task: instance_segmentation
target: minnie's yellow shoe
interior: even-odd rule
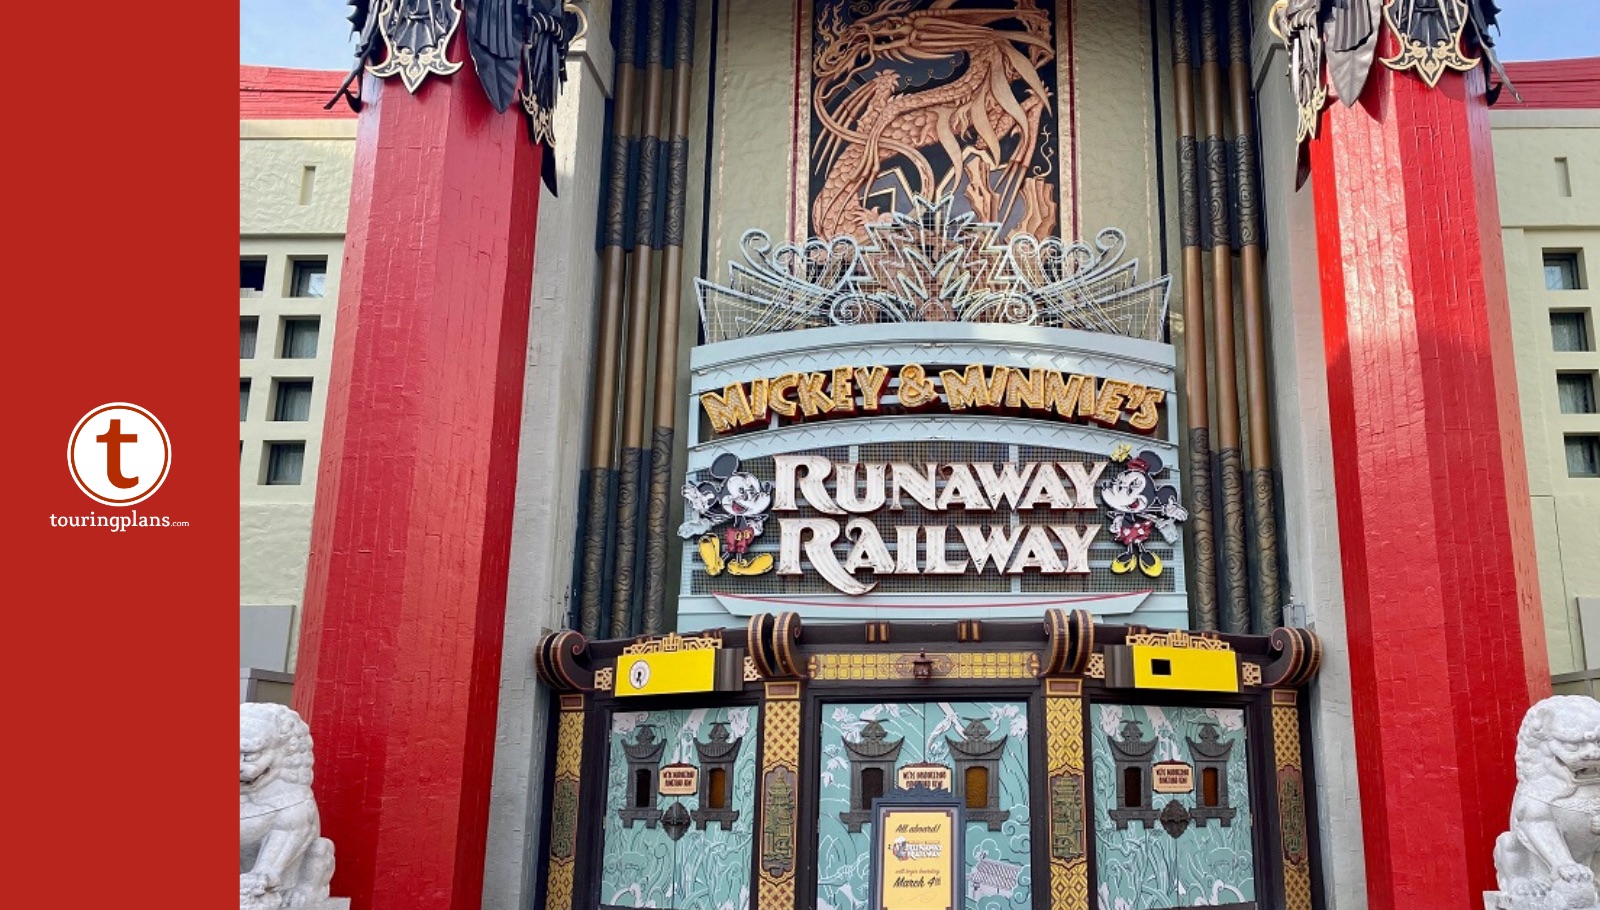
[[[1131,571],[1136,563],[1136,557],[1130,553],[1117,556],[1111,563],[1110,569],[1113,574],[1125,574]]]
[[[770,570],[775,562],[772,553],[764,553],[748,559],[741,557],[727,564],[727,569],[730,575],[741,576],[753,576],[763,574]]]
[[[1148,577],[1153,578],[1158,577],[1162,570],[1162,562],[1158,556],[1153,553],[1146,552],[1139,555],[1139,565],[1140,571]]]
[[[717,537],[709,535],[701,538],[698,544],[698,549],[706,568],[707,573],[712,576],[717,576],[723,571],[725,564],[720,552],[720,542]]]

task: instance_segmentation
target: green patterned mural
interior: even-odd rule
[[[1252,902],[1256,898],[1245,730],[1243,710],[1097,704],[1092,707],[1090,746],[1093,765],[1095,849],[1100,910],[1148,910]],[[1179,791],[1185,778],[1190,786],[1187,792],[1155,792],[1157,781],[1170,790]]]
[[[614,713],[612,722],[600,902],[608,906],[670,908],[674,910],[749,910],[751,903],[750,879],[758,723],[756,706],[697,710]],[[658,793],[660,767],[679,764],[695,766],[701,789],[690,795],[665,795]],[[717,770],[725,806],[720,810],[700,798]]]
[[[961,797],[967,784],[983,789],[982,808],[966,809],[966,910],[1022,910],[1031,906],[1030,854],[1031,834],[1028,798],[1027,707],[1022,702],[933,702],[873,704],[827,704],[822,711],[822,752],[817,851],[817,910],[866,910],[869,894],[870,795],[893,789],[896,769],[915,763],[933,763],[951,768],[955,793]]]

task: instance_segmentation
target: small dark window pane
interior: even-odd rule
[[[273,417],[274,421],[305,421],[310,419],[312,390],[312,382],[308,380],[278,381],[277,388],[277,399]]]
[[[268,444],[268,460],[266,483],[270,485],[297,485],[301,483],[305,452],[305,442],[278,442]]]
[[[1170,677],[1172,673],[1171,663],[1170,659],[1160,658],[1151,658],[1151,676],[1157,676]]]
[[[1551,290],[1571,290],[1580,288],[1578,267],[1576,253],[1545,253],[1543,259],[1546,289]]]
[[[649,769],[637,769],[635,775],[634,808],[647,808],[651,805],[650,800],[654,787],[653,776]]]
[[[257,317],[242,317],[240,321],[240,359],[251,359],[255,357],[258,322]]]
[[[708,809],[727,809],[727,774],[724,768],[715,768],[710,771],[707,792]]]
[[[246,420],[247,415],[251,384],[249,380],[241,379],[240,384],[240,421],[242,422]]]
[[[1201,803],[1202,807],[1216,807],[1220,805],[1218,769],[1211,767],[1202,769],[1201,782],[1202,786]]]
[[[989,781],[988,770],[981,766],[969,766],[966,770],[964,776],[964,802],[967,809],[985,809],[988,805],[988,785]]]
[[[1550,313],[1553,349],[1559,352],[1581,352],[1591,350],[1587,322],[1584,311],[1558,311]]]
[[[1593,477],[1600,476],[1600,435],[1570,435],[1565,438],[1565,451],[1569,475],[1575,477]]]
[[[309,359],[316,357],[318,345],[319,318],[297,318],[283,320],[281,357],[289,359]]]
[[[240,291],[246,291],[263,292],[265,287],[266,261],[263,257],[240,257]]]
[[[1594,373],[1561,373],[1557,375],[1559,408],[1562,413],[1573,414],[1596,413]]]
[[[319,298],[325,296],[327,262],[326,258],[294,260],[290,296]]]
[[[882,769],[876,768],[866,768],[861,771],[861,797],[857,808],[862,809],[871,808],[872,801],[883,796],[884,790],[884,773]]]
[[[1123,808],[1141,808],[1144,792],[1144,788],[1141,769],[1137,767],[1129,767],[1124,770],[1124,785]]]

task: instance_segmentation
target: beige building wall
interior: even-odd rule
[[[1583,611],[1590,625],[1600,627],[1600,476],[1586,475],[1584,449],[1591,445],[1600,450],[1600,414],[1595,413],[1600,370],[1596,318],[1600,313],[1600,292],[1593,283],[1600,264],[1600,110],[1511,110],[1492,111],[1491,117],[1522,416],[1536,534],[1541,591],[1552,673],[1557,693],[1596,694],[1600,649],[1584,649]],[[1557,351],[1552,315],[1581,320],[1586,350]],[[1576,266],[1572,290],[1546,287],[1546,257]],[[1586,414],[1581,395],[1573,395],[1573,384],[1588,388]],[[1560,384],[1569,384],[1564,409]]]
[[[252,357],[241,344],[240,499],[241,663],[267,670],[292,671],[309,546],[313,504],[354,153],[355,121],[347,119],[307,121],[241,121],[240,178],[241,285],[246,259],[265,264],[260,289],[240,287],[241,335],[254,322],[255,343]],[[314,353],[301,333],[299,350],[285,350],[291,332],[303,332],[314,323],[317,330]],[[298,474],[288,470],[293,452],[283,448],[274,474],[273,448],[304,446]],[[326,267],[318,296],[309,276],[320,266]],[[294,406],[308,381],[311,387],[308,407]],[[297,288],[297,267],[304,277]]]

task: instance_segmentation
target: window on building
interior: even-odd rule
[[[258,326],[258,317],[241,317],[240,324],[240,359],[253,359],[255,354]]]
[[[251,384],[249,379],[241,379],[240,384],[240,422],[246,421],[247,415]]]
[[[240,286],[241,296],[258,296],[264,291],[266,276],[266,257],[240,257]]]
[[[312,380],[281,380],[276,383],[277,393],[273,416],[273,421],[305,421],[311,418]]]
[[[649,769],[642,768],[635,771],[634,808],[650,808],[650,795],[654,787],[653,775]]]
[[[988,807],[988,798],[989,780],[988,769],[981,766],[969,766],[964,773],[964,804],[967,809],[983,809]]]
[[[1565,436],[1565,451],[1569,476],[1576,477],[1600,477],[1600,434],[1575,434]]]
[[[1210,767],[1202,768],[1201,779],[1201,806],[1206,807],[1218,807],[1220,803],[1218,768]]]
[[[707,792],[707,808],[719,810],[727,808],[727,771],[721,767],[712,769],[709,773]]]
[[[1142,808],[1142,803],[1144,792],[1143,776],[1140,767],[1130,766],[1124,769],[1123,808]]]
[[[1595,374],[1591,372],[1565,372],[1557,374],[1558,397],[1560,412],[1570,414],[1589,414],[1596,413]]]
[[[1593,350],[1589,330],[1586,310],[1566,310],[1564,311],[1552,311],[1550,315],[1553,349],[1559,352],[1579,352]]]
[[[1572,197],[1572,192],[1569,166],[1567,157],[1557,157],[1553,160],[1555,164],[1556,186],[1558,195],[1562,197]]]
[[[282,323],[280,357],[288,359],[309,359],[317,355],[320,320],[314,316],[307,318],[285,318]]]
[[[326,257],[311,259],[297,259],[292,261],[290,296],[320,298],[325,296],[327,265]]]
[[[267,463],[265,483],[269,485],[297,485],[301,483],[305,456],[305,442],[273,442],[267,444]]]
[[[861,771],[861,797],[858,807],[865,809],[871,808],[873,800],[880,798],[884,795],[884,771],[879,768],[866,768]]]
[[[1560,252],[1544,251],[1543,258],[1545,281],[1547,290],[1573,290],[1582,288],[1578,254],[1574,252]]]

